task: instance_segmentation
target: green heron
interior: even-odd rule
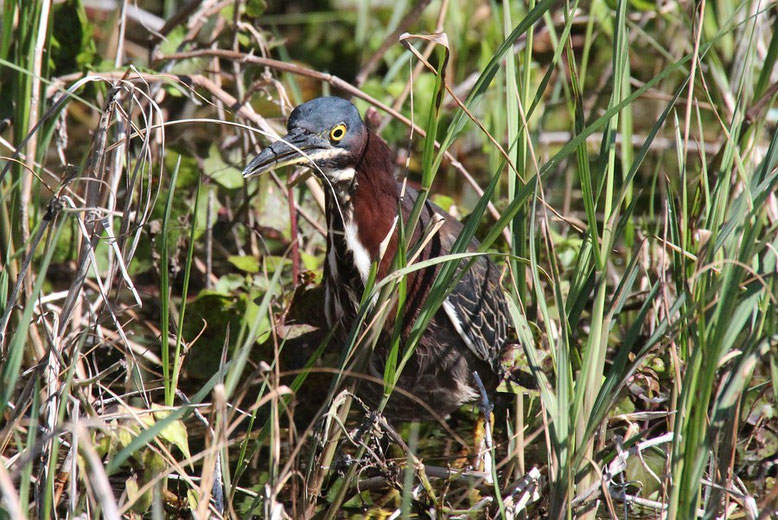
[[[340,325],[341,341],[356,319],[362,293],[373,262],[378,262],[378,280],[390,273],[398,244],[397,215],[407,219],[418,195],[417,190],[407,187],[402,195],[402,186],[394,178],[392,155],[386,143],[367,128],[354,105],[347,100],[335,97],[321,97],[296,107],[289,117],[287,135],[266,148],[248,164],[243,173],[247,177],[288,165],[308,166],[324,185],[326,195],[327,247],[324,275],[326,321],[332,327]],[[430,322],[399,379],[398,386],[425,403],[441,417],[480,397],[473,373],[477,371],[488,391],[495,389],[502,375],[500,357],[507,340],[508,316],[500,281],[500,271],[488,258],[480,256],[462,277]],[[448,254],[462,229],[462,225],[438,206],[428,201],[424,204],[414,239],[435,220],[442,219],[442,225],[425,246],[418,261]],[[440,264],[408,274],[402,338],[406,338],[440,268]],[[428,419],[431,415],[413,399],[393,393],[384,411],[389,418],[402,421]],[[392,324],[388,324],[369,361],[370,374],[382,379]],[[381,388],[373,383],[362,393],[371,403],[381,396]],[[474,240],[469,248],[474,251],[479,244]]]

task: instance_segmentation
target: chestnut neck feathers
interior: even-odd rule
[[[360,242],[368,251],[372,259],[377,259],[380,255],[380,245],[390,231],[398,211],[398,195],[396,182],[392,173],[393,167],[391,151],[382,139],[374,134],[368,132],[365,152],[356,168],[354,202],[354,219],[358,224]]]
[[[353,167],[355,171],[353,178],[346,186],[333,186],[333,191],[327,190],[328,206],[327,211],[333,221],[327,225],[334,224],[334,229],[329,230],[336,233],[349,224],[355,225],[359,241],[369,254],[371,261],[377,259],[380,255],[381,244],[391,230],[397,214],[399,196],[396,183],[392,173],[393,167],[391,151],[383,140],[375,134],[368,132],[366,138],[365,148],[358,161]]]
[[[394,253],[393,247],[381,257],[382,242],[388,238],[396,245],[393,226],[398,209],[398,192],[393,175],[391,152],[382,139],[374,134],[368,133],[365,138],[365,148],[353,166],[346,166],[354,171],[350,179],[325,188],[327,205],[326,210],[328,229],[325,269],[325,309],[327,321],[332,324],[345,319],[346,323],[355,318],[364,285],[373,262],[380,259],[379,278],[384,276],[390,267]],[[344,172],[329,172],[328,177],[349,178]]]

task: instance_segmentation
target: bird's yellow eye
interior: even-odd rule
[[[330,132],[329,136],[332,141],[341,141],[345,136],[347,128],[344,123],[339,123],[332,128]]]

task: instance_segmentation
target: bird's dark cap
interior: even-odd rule
[[[331,160],[335,155],[356,154],[363,148],[367,131],[358,111],[350,101],[336,97],[320,97],[297,106],[290,115],[287,126],[288,134],[263,150],[252,160],[243,172],[245,178],[284,166],[298,164],[312,164],[318,160]],[[339,133],[331,134],[334,128]]]
[[[290,131],[296,128],[301,128],[316,133],[328,130],[333,126],[342,122],[348,125],[349,129],[356,130],[365,125],[364,124],[357,109],[349,100],[337,97],[319,97],[298,106],[291,112],[286,129]]]

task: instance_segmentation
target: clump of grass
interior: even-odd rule
[[[775,61],[778,54],[774,8],[756,2],[666,3],[661,8],[634,1],[490,3],[456,1],[384,8],[357,1],[317,13],[266,11],[255,2],[156,7],[142,1],[115,11],[38,0],[3,4],[0,44],[0,147],[0,497],[0,516],[9,518],[181,516],[331,518],[364,515],[466,517],[767,518],[778,509],[768,447],[778,431],[773,411],[778,401],[776,211]],[[447,421],[397,426],[377,418],[352,394],[360,367],[394,303],[404,300],[404,276],[419,268],[409,240],[392,276],[368,281],[359,320],[342,346],[317,321],[316,280],[323,261],[322,189],[311,179],[302,184],[272,174],[246,185],[239,174],[248,156],[278,133],[291,106],[331,89],[384,112],[383,136],[410,157],[401,171],[429,197],[468,217],[462,234],[447,259],[406,344],[396,334],[383,382],[388,396],[426,325],[466,264],[482,253],[501,261],[517,343],[514,380],[501,387],[491,447],[495,463],[488,475],[462,464],[473,421],[470,408]],[[449,39],[402,36],[436,28]],[[476,254],[464,250],[474,236],[483,244]],[[64,21],[80,38],[65,39]]]

